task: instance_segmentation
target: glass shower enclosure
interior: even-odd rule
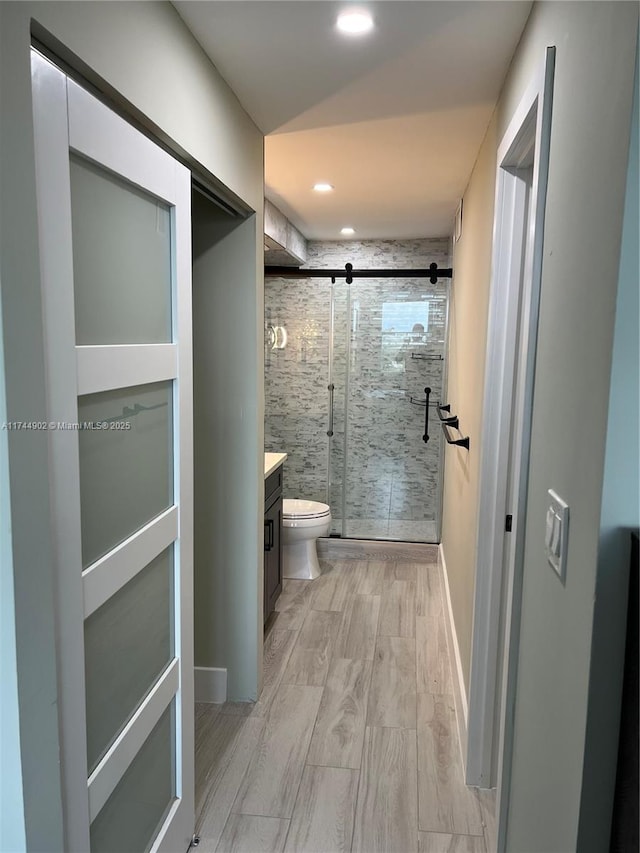
[[[439,542],[443,464],[443,441],[435,405],[443,401],[448,310],[449,281],[405,278],[356,279],[349,285],[343,280],[265,278],[265,450],[288,452],[284,478],[285,496],[328,502],[332,513],[332,535],[353,538],[425,542]],[[431,389],[426,433],[425,388]]]

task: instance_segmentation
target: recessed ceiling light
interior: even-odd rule
[[[345,227],[341,229],[341,234],[348,236],[352,235],[355,233],[355,229],[352,227]]]
[[[332,191],[335,188],[331,184],[322,182],[314,184],[313,189],[318,192],[324,193]]]
[[[350,9],[343,12],[338,16],[337,23],[337,28],[343,33],[350,35],[360,35],[370,31],[373,27],[373,19],[368,11],[361,9]]]

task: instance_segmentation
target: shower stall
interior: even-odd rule
[[[355,279],[349,284],[343,279],[265,277],[265,450],[288,452],[284,481],[285,495],[328,503],[332,513],[332,535],[355,538],[426,542],[439,542],[443,464],[443,441],[435,406],[442,400],[445,380],[449,279],[437,280],[405,276]],[[432,263],[448,268],[451,255],[448,239],[348,243],[309,242],[309,267],[330,269],[350,260],[357,269],[424,269]]]

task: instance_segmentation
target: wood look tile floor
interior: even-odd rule
[[[437,564],[417,562],[412,554],[376,553],[347,553],[348,558],[321,560],[323,575],[315,581],[287,580],[264,638],[264,688],[258,703],[199,704],[196,709],[196,830],[203,853],[495,853],[494,795],[464,786],[454,707],[452,674],[447,646],[443,597]]]

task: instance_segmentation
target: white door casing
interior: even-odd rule
[[[499,146],[497,164],[491,289],[490,296],[477,535],[477,550],[466,766],[466,784],[488,788],[498,786],[499,821],[504,819],[512,743],[510,722],[515,690],[524,525],[543,242],[545,203],[548,171],[555,48],[549,46],[538,74],[531,80]],[[505,533],[505,515],[512,515],[512,532]]]
[[[35,51],[31,54],[40,255],[48,403],[49,474],[54,544],[58,680],[65,845],[70,853],[90,851],[90,825],[132,763],[144,741],[170,706],[175,735],[173,796],[148,849],[163,851],[187,850],[192,835],[194,819],[193,760],[193,519],[190,174],[188,170]],[[168,343],[76,346],[70,169],[70,153],[96,165],[168,206],[171,226],[171,336]],[[78,424],[78,396],[163,382],[171,382],[173,504],[82,570],[79,430],[58,428],[58,424]],[[85,621],[165,550],[172,549],[173,567],[170,577],[173,616],[170,660],[88,776],[85,694]]]

